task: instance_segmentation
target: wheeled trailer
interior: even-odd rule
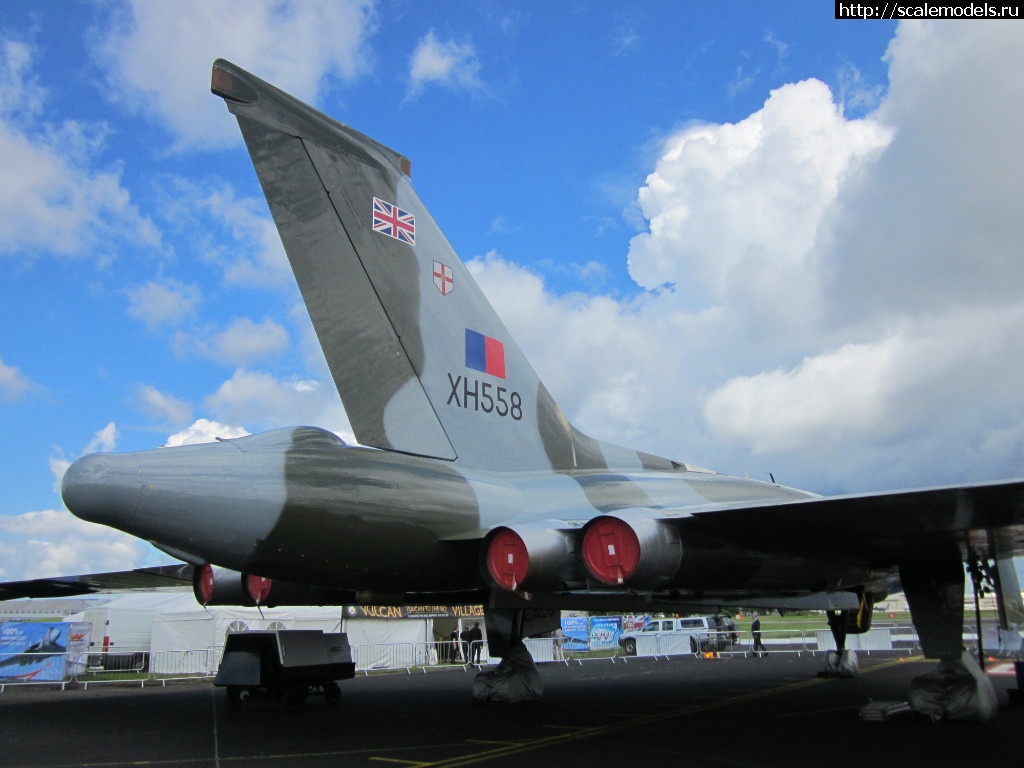
[[[227,705],[230,710],[238,710],[243,702],[252,699],[282,699],[290,708],[299,709],[310,694],[323,695],[328,706],[336,706],[340,701],[340,690],[337,681],[354,677],[355,669],[347,636],[343,633],[325,633],[319,630],[271,630],[233,633],[227,635],[224,654],[213,685],[227,688]]]

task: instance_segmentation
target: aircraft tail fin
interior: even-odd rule
[[[358,440],[366,445],[455,461],[473,467],[529,470],[641,465],[637,454],[588,439],[570,425],[411,186],[409,159],[301,102],[230,63],[220,59],[214,64],[212,88],[236,117],[329,366]]]

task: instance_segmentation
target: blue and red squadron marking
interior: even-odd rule
[[[454,375],[448,372],[450,392],[446,405],[452,405],[477,412],[505,417],[509,416],[517,421],[522,419],[523,414],[521,394],[488,380],[481,380],[470,376]],[[504,380],[506,376],[504,342],[468,328],[465,331],[465,364],[468,369],[480,372],[492,377]]]
[[[466,367],[499,378],[506,379],[504,346],[501,341],[467,328],[465,332],[465,353]]]

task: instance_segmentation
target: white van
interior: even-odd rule
[[[687,653],[714,652],[730,650],[738,639],[737,627],[729,617],[722,615],[705,615],[680,618],[654,618],[639,631],[620,636],[619,643],[626,655],[637,655],[638,645],[642,655],[667,655]]]

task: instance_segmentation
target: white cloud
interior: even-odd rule
[[[192,418],[192,409],[189,404],[169,394],[162,392],[152,385],[141,385],[137,391],[137,398],[143,410],[152,417],[168,424],[177,425],[185,423]]]
[[[874,120],[844,120],[826,85],[814,79],[775,89],[761,110],[735,124],[693,126],[670,138],[654,171],[638,194],[641,209],[651,228],[631,241],[629,260],[631,276],[643,287],[652,289],[667,283],[692,296],[696,290],[705,291],[711,301],[720,300],[729,288],[747,281],[751,270],[767,265],[773,270],[804,270],[824,211],[836,200],[840,184],[865,160],[874,157],[890,138],[892,133]]]
[[[277,356],[287,349],[290,341],[288,331],[269,317],[258,323],[249,318],[234,318],[226,328],[213,334],[204,339],[189,339],[185,334],[178,337],[176,347],[179,353],[191,351],[222,364],[234,366],[244,366],[262,358]]]
[[[293,285],[292,273],[279,236],[273,221],[268,214],[265,201],[252,198],[236,200],[230,191],[221,190],[212,192],[205,197],[202,205],[215,219],[231,227],[236,240],[246,245],[246,250],[242,251],[236,247],[229,253],[217,252],[216,248],[206,251],[206,257],[221,263],[225,270],[225,279],[229,284],[253,286],[276,287]]]
[[[5,365],[0,357],[0,402],[15,402],[32,389],[32,382],[16,367]]]
[[[473,93],[483,93],[486,89],[480,77],[481,66],[472,43],[458,43],[452,40],[440,41],[431,30],[419,43],[413,53],[410,65],[410,84],[407,98],[416,98],[428,84],[436,84]]]
[[[294,279],[278,233],[263,198],[238,198],[232,188],[224,184],[198,183],[182,178],[173,178],[168,185],[161,206],[161,213],[168,229],[172,229],[183,237],[201,258],[222,270],[225,282],[231,286],[295,289]]]
[[[108,452],[113,451],[116,446],[119,435],[115,422],[110,422],[95,434],[83,451],[83,455],[101,451]]]
[[[1024,198],[1024,156],[1015,147],[1024,131],[1024,87],[1012,74],[1024,66],[1024,50],[1011,30],[968,24],[901,24],[888,52],[891,87],[875,112],[850,120],[823,84],[809,80],[775,89],[761,110],[733,124],[691,125],[669,139],[638,197],[650,227],[630,244],[630,273],[647,292],[627,302],[592,296],[554,297],[535,276],[492,255],[469,265],[555,396],[580,427],[591,434],[729,472],[766,477],[771,470],[784,482],[826,492],[864,490],[1024,475],[1024,346],[1019,333],[1024,317],[1023,223],[1015,204]]]
[[[170,436],[165,443],[166,447],[215,442],[218,438],[229,439],[246,436],[250,433],[242,427],[222,423],[202,418],[197,420],[187,428]]]
[[[301,425],[316,425],[335,432],[348,442],[355,441],[337,393],[333,386],[323,387],[316,380],[297,380],[283,381],[263,372],[239,369],[212,394],[205,399],[205,405],[215,418],[228,423],[257,425],[261,429]]]
[[[116,257],[116,242],[140,243],[150,247],[158,247],[161,239],[151,222],[140,214],[121,182],[119,168],[96,169],[91,166],[106,142],[108,128],[101,123],[89,124],[68,119],[59,125],[40,123],[40,113],[47,94],[31,77],[31,49],[24,44],[0,38],[0,165],[0,175],[5,181],[0,187],[0,254],[48,252],[66,256],[89,255],[102,265]]]
[[[2,67],[3,75],[0,79],[0,114],[7,120],[15,120],[26,115],[33,116],[41,111],[46,98],[46,91],[38,83],[31,70],[32,51],[26,44],[14,40],[0,39],[0,48],[3,60]]]
[[[128,311],[129,315],[144,322],[149,330],[153,331],[165,325],[178,325],[187,320],[194,314],[203,297],[200,288],[194,284],[186,284],[174,279],[167,279],[159,283],[151,280],[124,290],[129,302]]]
[[[0,514],[0,578],[15,579],[28,579],[67,575],[128,570],[142,565],[149,550],[148,546],[139,539],[109,528],[80,520],[64,510],[41,510],[10,516]]]
[[[181,146],[237,143],[237,128],[224,118],[224,105],[209,93],[212,61],[224,57],[307,102],[315,102],[326,74],[352,80],[366,69],[365,39],[374,31],[373,3],[369,0],[307,0],[303,2],[250,2],[246,0],[225,0],[215,3],[193,0],[165,3],[131,0],[117,13],[97,49],[97,56],[107,69],[113,96],[129,108],[148,115],[167,128]]]

